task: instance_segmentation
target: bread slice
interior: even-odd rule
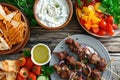
[[[10,49],[10,48],[6,41],[0,36],[0,50],[6,50]]]
[[[18,64],[18,61],[16,60],[4,60],[6,61],[2,61],[1,60],[0,65],[1,70],[8,72],[13,72],[18,73],[19,72],[19,68],[20,68]]]

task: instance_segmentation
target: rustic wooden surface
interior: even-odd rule
[[[51,49],[52,51],[58,43],[67,36],[68,32],[70,35],[79,34],[83,34],[90,35],[84,31],[79,24],[76,17],[75,10],[75,0],[72,0],[73,4],[74,10],[73,16],[71,21],[65,28],[58,30],[51,31],[47,30],[44,29],[39,26],[30,26],[31,35],[29,40],[26,46],[24,47],[27,48],[29,47],[30,48],[34,45],[38,43],[43,43],[48,45]],[[115,37],[109,38],[98,38],[94,37],[97,39],[101,42],[103,43],[103,44],[107,49],[108,50],[111,57],[112,58],[116,59],[115,60],[112,64],[113,65],[112,67],[113,71],[117,73],[119,76],[120,74],[120,34],[116,35]],[[7,58],[7,59],[11,58],[15,59],[18,57],[15,57],[21,55],[19,54],[11,54],[13,55],[5,56],[6,55],[0,56],[0,60],[2,60],[1,57],[5,59]],[[118,80],[119,78],[113,74],[112,75],[112,80]]]

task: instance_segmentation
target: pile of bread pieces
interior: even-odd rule
[[[20,66],[18,64],[18,60],[3,60],[5,61],[0,61],[0,80],[16,80],[17,74],[19,72]]]

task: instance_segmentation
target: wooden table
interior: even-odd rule
[[[30,38],[26,46],[24,47],[27,48],[29,47],[30,48],[36,44],[39,43],[43,43],[48,45],[51,49],[53,52],[53,50],[58,43],[67,36],[68,32],[70,35],[79,34],[83,34],[90,35],[82,29],[77,20],[75,12],[75,0],[72,0],[74,8],[74,11],[73,16],[71,21],[65,28],[58,30],[51,31],[47,30],[44,29],[39,26],[30,26],[30,30],[31,34],[30,33]],[[103,44],[107,49],[108,50],[111,57],[112,58],[116,59],[115,60],[112,64],[113,65],[112,67],[113,71],[120,75],[120,34],[116,35],[115,37],[109,38],[97,38],[95,37],[97,39],[102,43],[103,43]],[[0,60],[4,59],[2,58],[7,59],[17,59],[17,57],[21,54],[17,53],[19,54],[14,54],[7,56],[6,55],[0,56]],[[119,78],[113,74],[112,79],[113,80],[118,80]],[[91,36],[93,37],[95,36]]]

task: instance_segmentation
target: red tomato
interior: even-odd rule
[[[29,73],[28,80],[36,80],[36,75],[34,73],[30,72]]]
[[[104,30],[99,30],[99,32],[97,34],[101,36],[102,36],[106,35],[106,31]]]
[[[26,60],[26,62],[25,67],[29,69],[30,70],[31,70],[33,66],[33,61],[32,63],[31,57],[27,57]]]
[[[113,24],[113,16],[108,16],[106,20],[107,23]]]
[[[18,74],[16,80],[26,80],[19,74]]]
[[[18,60],[18,64],[21,66],[24,66],[26,63],[26,59],[25,58],[21,58]]]
[[[79,19],[81,24],[84,26],[85,22],[85,21],[80,18],[81,19]]]
[[[108,23],[106,27],[107,27],[107,32],[109,35],[113,35],[114,33],[114,31],[112,25]]]
[[[37,75],[41,74],[41,66],[35,65],[34,65],[32,69],[32,72],[36,74]]]
[[[99,24],[100,28],[106,30],[106,22],[102,19]]]
[[[24,67],[20,69],[20,74],[23,78],[27,78],[29,74],[29,72],[27,68]]]
[[[99,27],[96,27],[92,28],[93,33],[98,33],[99,31]]]
[[[113,29],[117,29],[118,27],[118,25],[116,24],[114,24],[112,25]]]

